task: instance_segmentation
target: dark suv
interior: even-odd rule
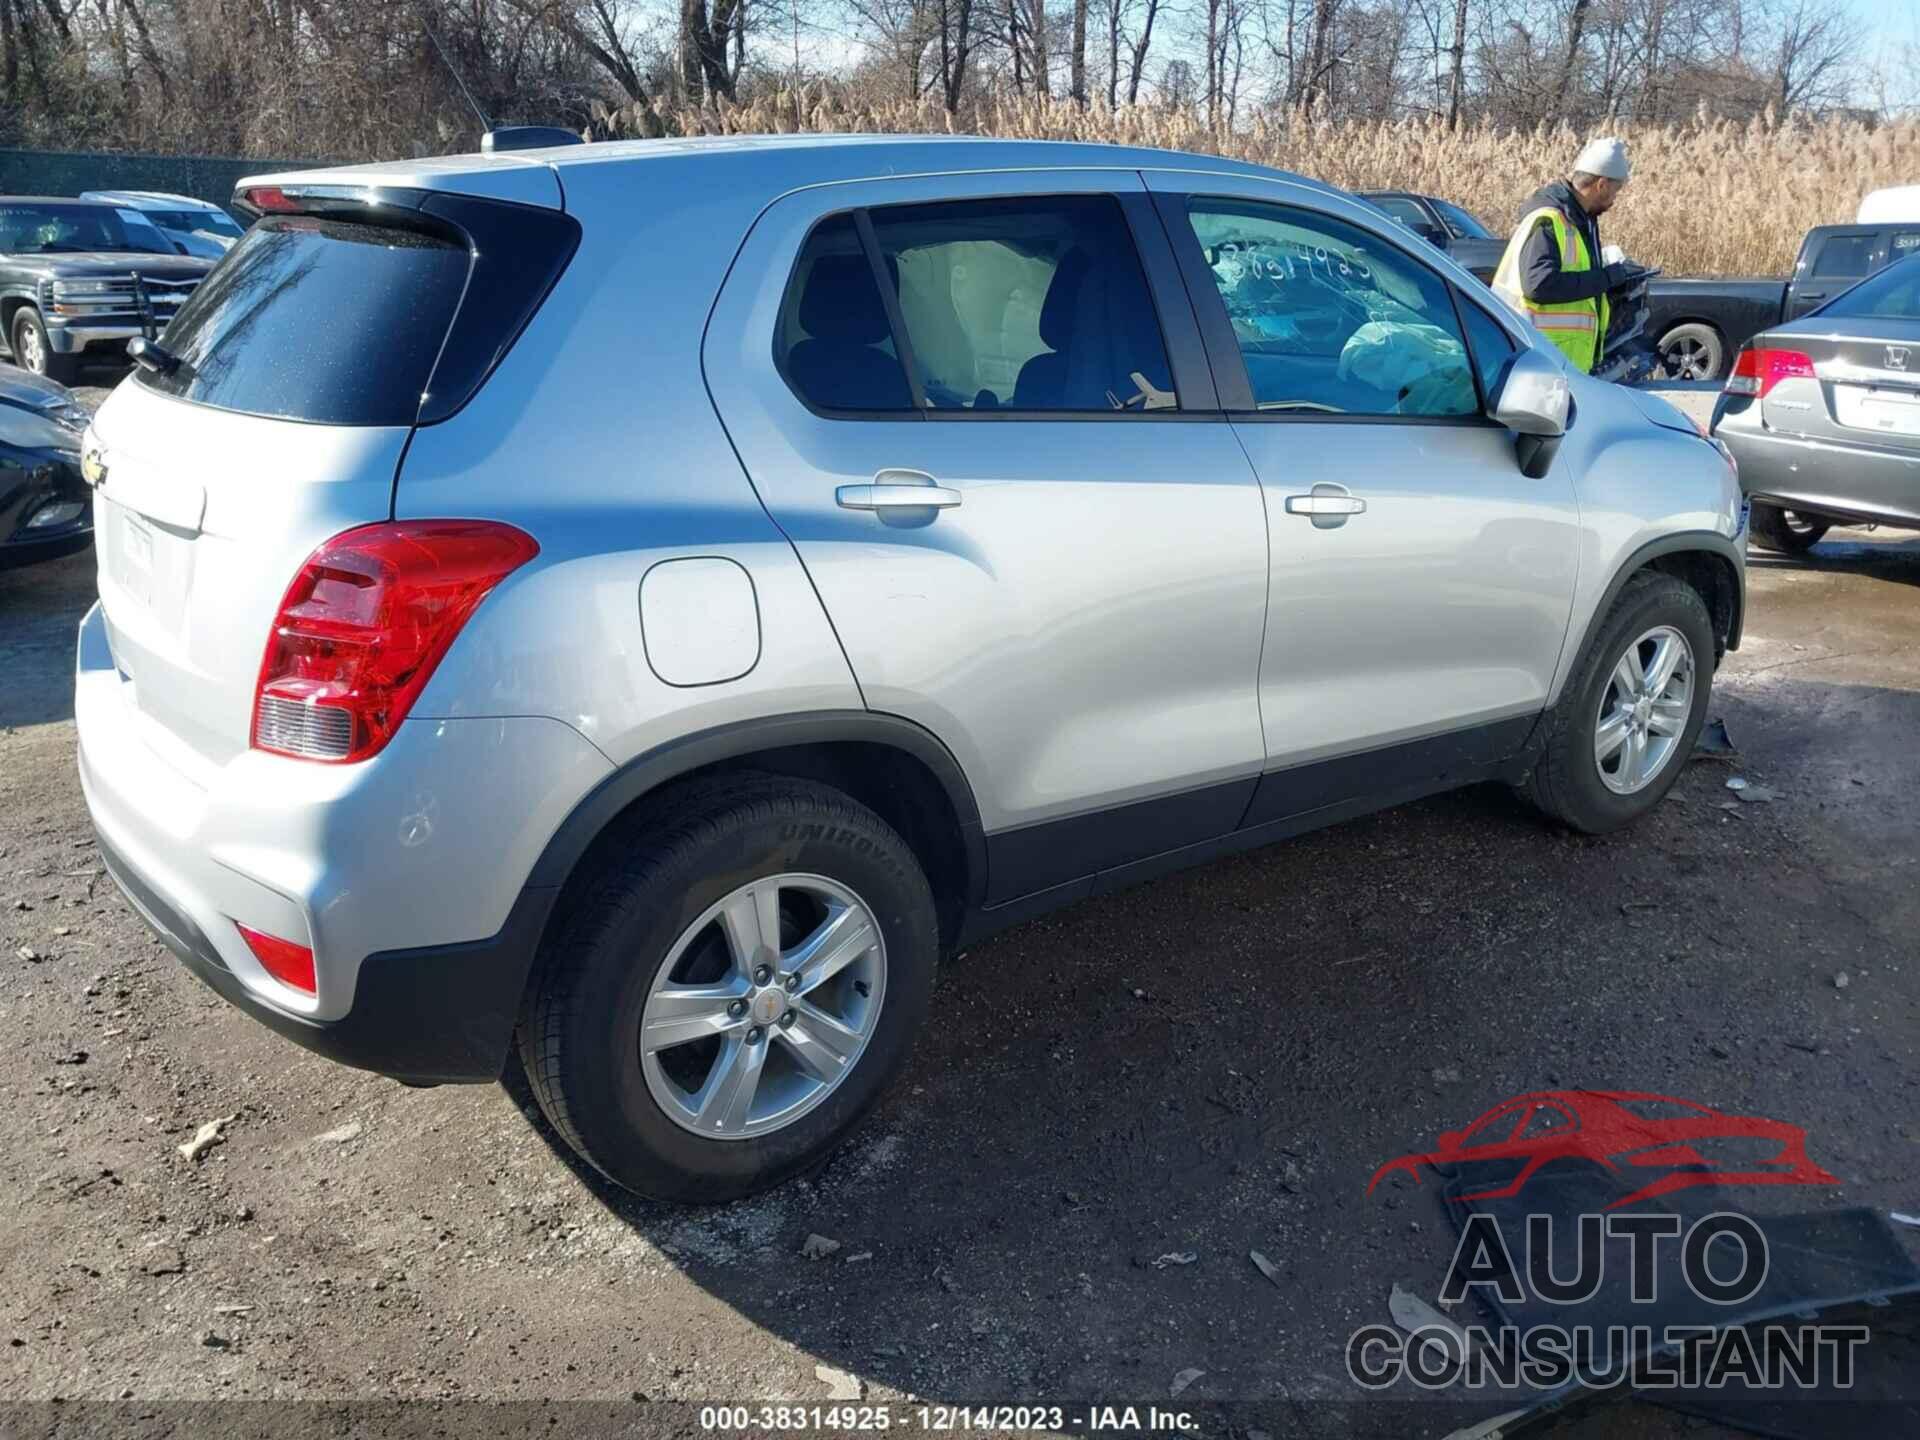
[[[0,197],[0,336],[18,366],[64,383],[73,380],[83,356],[118,359],[130,338],[157,335],[215,262],[177,254],[156,228],[105,203],[54,197]]]

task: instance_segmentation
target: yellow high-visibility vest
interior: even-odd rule
[[[1550,224],[1564,272],[1581,272],[1593,268],[1593,257],[1589,255],[1582,232],[1553,207],[1543,207],[1526,215],[1510,240],[1494,277],[1493,290],[1551,340],[1582,373],[1590,373],[1603,349],[1610,311],[1606,295],[1555,304],[1534,301],[1525,296],[1520,277],[1521,253],[1536,225]]]

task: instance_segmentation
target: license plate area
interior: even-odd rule
[[[1920,392],[1903,388],[1851,385],[1841,385],[1835,389],[1835,416],[1840,424],[1852,428],[1892,435],[1920,437]]]

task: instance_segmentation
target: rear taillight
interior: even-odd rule
[[[235,927],[250,950],[268,973],[284,984],[310,995],[317,993],[313,953],[308,947],[254,930],[235,921]]]
[[[1725,386],[1726,394],[1764,398],[1780,381],[1791,378],[1814,378],[1815,372],[1811,358],[1802,352],[1778,349],[1749,347],[1740,351]]]
[[[538,554],[536,541],[511,525],[469,520],[415,520],[375,524],[345,532],[322,544],[307,560],[285,594],[267,643],[257,684],[251,736],[252,748],[312,760],[349,763],[375,755],[388,742],[469,616],[497,583]]]

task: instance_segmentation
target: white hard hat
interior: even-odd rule
[[[1614,137],[1601,137],[1590,141],[1580,152],[1572,168],[1576,171],[1624,182],[1630,177],[1630,167],[1626,145],[1621,139]]]

